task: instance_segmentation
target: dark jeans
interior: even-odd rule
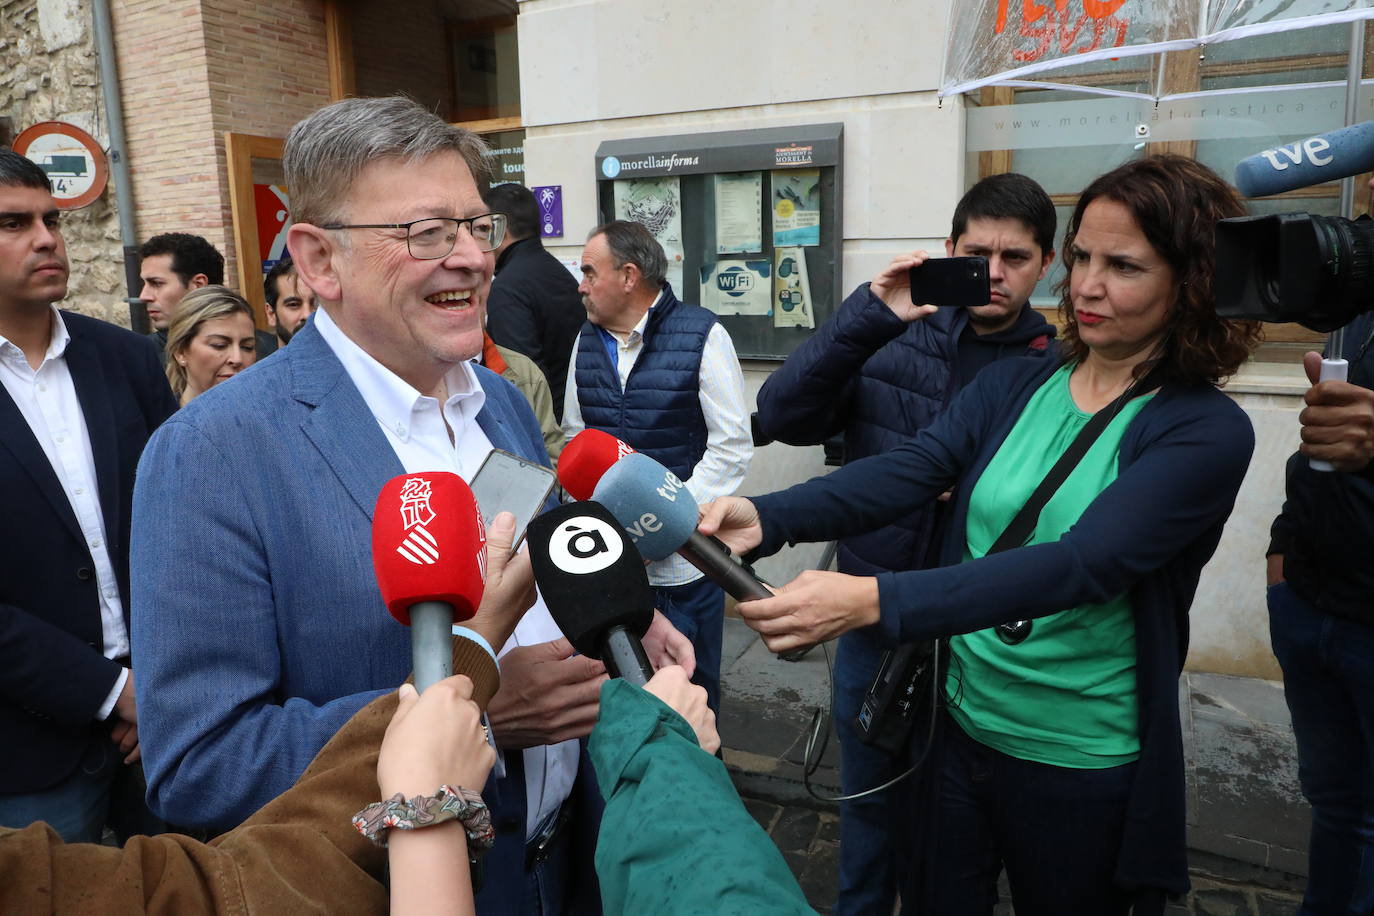
[[[891,912],[896,896],[897,868],[908,867],[912,854],[900,821],[911,816],[910,789],[914,776],[886,790],[858,799],[840,803],[839,885],[835,916],[856,916]],[[855,794],[887,782],[906,769],[909,755],[895,756],[862,743],[854,719],[875,676],[884,650],[861,630],[840,636],[834,671],[835,726],[840,746],[842,795]]]
[[[937,831],[930,843],[935,878],[930,912],[946,916],[988,916],[996,905],[998,876],[1005,866],[1017,916],[1060,916],[1064,914],[1124,915],[1131,908],[1131,897],[1112,883],[1135,763],[1106,769],[1063,768],[1010,757],[973,740],[946,715]]]
[[[1297,743],[1300,786],[1312,809],[1308,886],[1300,914],[1366,914],[1374,912],[1374,795],[1371,768],[1374,757],[1374,627],[1321,613],[1284,582],[1268,588],[1272,648],[1284,672],[1285,694]]]
[[[68,843],[80,842],[99,843],[106,825],[114,831],[121,844],[131,836],[156,834],[166,830],[166,825],[150,812],[145,804],[146,784],[140,763],[128,767],[121,762],[123,756],[102,730],[93,736],[76,769],[58,784],[42,791],[0,796],[0,826],[21,828],[38,821],[45,821]]]
[[[696,657],[696,668],[691,680],[706,690],[710,708],[718,715],[720,710],[720,685],[724,604],[724,592],[708,578],[703,577],[687,584],[653,588],[656,606],[693,645]]]

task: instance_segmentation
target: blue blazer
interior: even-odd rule
[[[71,505],[43,450],[7,391],[0,385],[0,485],[8,521],[0,532],[0,732],[14,751],[0,756],[0,793],[34,792],[60,782],[77,766],[89,741],[107,740],[108,726],[93,720],[120,673],[120,666],[104,656],[98,588],[92,558]],[[130,604],[128,561],[130,506],[137,460],[152,431],[177,407],[150,340],[94,318],[62,312],[70,338],[65,357],[84,416],[96,471],[96,481],[108,546],[127,623]]]
[[[141,736],[151,807],[170,822],[218,831],[234,826],[290,786],[337,729],[368,701],[399,686],[410,670],[410,635],[385,611],[371,561],[371,515],[382,484],[405,470],[343,366],[312,323],[276,354],[202,395],[173,417],[148,444],[134,495],[133,621]],[[487,399],[477,421],[494,445],[536,461],[547,462],[538,422],[516,387],[492,372],[476,367]],[[523,789],[499,792],[520,809],[493,814],[520,825],[505,842],[523,852]],[[523,854],[491,858],[520,864]]]

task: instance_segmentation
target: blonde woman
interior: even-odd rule
[[[184,297],[168,328],[166,372],[174,393],[182,406],[215,385],[231,377],[254,362],[256,358],[255,326],[251,306],[239,294],[220,285],[212,285],[195,290]]]

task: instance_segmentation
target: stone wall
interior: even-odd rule
[[[35,123],[51,120],[67,121],[89,132],[103,147],[108,145],[107,123],[98,85],[98,68],[91,28],[91,11],[83,0],[0,0],[0,117],[7,118],[14,134]],[[90,206],[63,214],[63,231],[72,268],[68,297],[62,307],[126,326],[130,322],[126,305],[121,252],[112,180],[103,195]]]

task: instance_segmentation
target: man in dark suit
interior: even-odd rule
[[[550,385],[556,419],[562,421],[567,368],[575,340],[586,317],[576,279],[560,261],[544,249],[540,239],[538,206],[531,191],[520,184],[506,183],[486,191],[483,198],[492,212],[506,215],[506,236],[496,250],[496,273],[488,300],[487,331],[495,343],[534,359]]]
[[[98,841],[108,820],[123,836],[153,828],[142,801],[140,755],[133,675],[129,668],[129,531],[134,470],[150,433],[177,408],[151,342],[131,332],[54,307],[67,292],[68,266],[57,210],[45,172],[25,157],[0,149],[0,486],[9,522],[0,534],[0,731],[11,751],[0,757],[0,825],[19,827],[45,819],[67,840]]]

